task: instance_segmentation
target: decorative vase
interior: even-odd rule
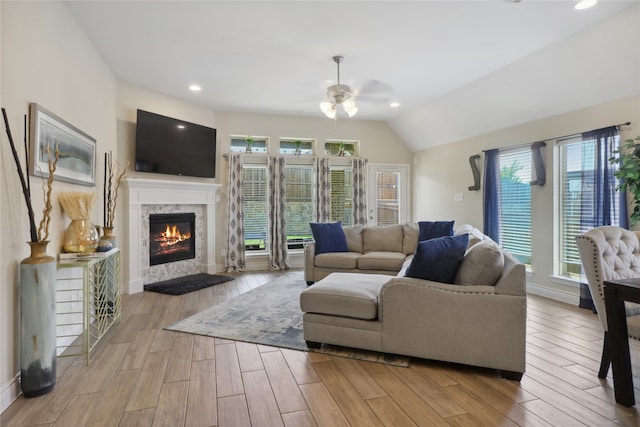
[[[112,243],[112,248],[118,247],[117,246],[117,238],[113,233],[113,231],[114,227],[110,227],[104,226],[103,229],[103,233],[102,240],[106,240]]]
[[[245,151],[247,154],[251,154],[252,153],[252,149],[251,146],[247,145]]]
[[[65,252],[72,253],[95,253],[99,242],[99,236],[96,228],[90,219],[77,219],[76,220],[72,220],[63,237],[63,248]]]
[[[54,387],[56,380],[56,319],[55,298],[57,265],[54,257],[47,255],[46,250],[48,241],[30,242],[31,255],[20,262],[20,355],[21,389],[25,397],[36,397],[50,392]]]

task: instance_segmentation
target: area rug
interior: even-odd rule
[[[303,335],[302,313],[299,306],[299,295],[307,286],[303,278],[302,272],[291,272],[275,280],[166,327],[165,329],[182,332],[285,348],[307,351],[312,351],[363,360],[408,367],[410,358],[402,356],[386,354],[323,344],[320,349],[309,349],[306,345]]]
[[[233,280],[235,278],[222,275],[202,273],[190,275],[145,285],[144,286],[144,291],[149,291],[163,293],[173,295],[180,295],[195,291],[222,283]]]

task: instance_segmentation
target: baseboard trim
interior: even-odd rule
[[[579,296],[565,291],[535,284],[531,283],[527,283],[527,292],[533,294],[538,295],[562,302],[576,306],[580,305],[579,304]]]
[[[16,374],[12,381],[5,385],[0,392],[0,413],[4,412],[19,396],[21,393],[19,380],[20,374]]]

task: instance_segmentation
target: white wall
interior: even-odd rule
[[[128,176],[133,176],[156,179],[188,180],[200,182],[212,182],[221,183],[222,187],[218,193],[222,198],[216,209],[216,263],[221,270],[224,265],[224,260],[220,255],[225,236],[227,196],[226,187],[228,171],[227,163],[222,155],[229,152],[230,134],[265,136],[276,143],[280,137],[314,138],[321,142],[328,139],[361,140],[360,154],[374,163],[392,163],[409,164],[412,157],[411,153],[403,143],[384,122],[348,119],[335,121],[329,119],[219,111],[214,111],[198,105],[185,102],[132,85],[120,83],[118,93],[118,141],[121,164],[130,164]],[[156,174],[134,172],[135,146],[135,126],[137,108],[217,128],[217,151],[216,179],[178,177]],[[122,207],[126,203],[123,199]]]
[[[482,190],[469,192],[468,187],[474,184],[468,159],[470,155],[481,154],[479,162],[481,171],[484,160],[483,150],[519,145],[577,133],[630,121],[633,125],[621,127],[621,140],[640,135],[640,96],[628,98],[565,114],[497,131],[452,143],[417,152],[413,176],[413,219],[444,220],[454,219],[457,224],[469,223],[481,229],[483,224],[482,207]],[[547,183],[542,187],[532,187],[532,247],[533,255],[532,268],[533,274],[528,279],[529,290],[562,300],[577,303],[578,288],[556,281],[551,277],[553,270],[553,143],[548,143],[543,152],[547,175]],[[462,202],[454,202],[454,194],[461,194],[465,197]]]
[[[2,107],[6,107],[12,131],[22,160],[25,156],[23,142],[23,116],[27,114],[29,102],[36,102],[97,140],[97,152],[96,191],[102,195],[103,158],[105,152],[111,150],[117,155],[116,135],[116,79],[61,2],[24,2],[0,1],[2,62],[1,69]],[[4,410],[15,397],[18,390],[16,379],[19,372],[18,343],[19,314],[18,269],[20,260],[29,255],[27,242],[30,238],[27,211],[15,165],[3,125],[0,147],[0,227],[2,231],[0,253],[0,410]],[[55,181],[52,200],[54,207],[51,217],[49,255],[59,254],[62,234],[68,222],[57,202],[57,193],[66,190],[90,190],[94,188]],[[33,205],[37,223],[42,217],[43,201],[40,178],[31,177]],[[98,225],[102,220],[102,202],[99,196],[100,200],[92,218]]]

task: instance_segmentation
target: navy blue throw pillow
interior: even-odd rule
[[[418,223],[419,227],[419,241],[421,241],[447,236],[453,236],[453,231],[454,221],[421,221]]]
[[[419,242],[411,263],[404,276],[434,281],[442,283],[453,283],[455,276],[464,256],[468,243],[468,234],[464,234],[457,236],[448,236],[426,240]]]
[[[348,252],[348,248],[345,234],[340,221],[332,223],[310,223],[310,225],[315,242],[315,253],[318,254],[333,252]]]

